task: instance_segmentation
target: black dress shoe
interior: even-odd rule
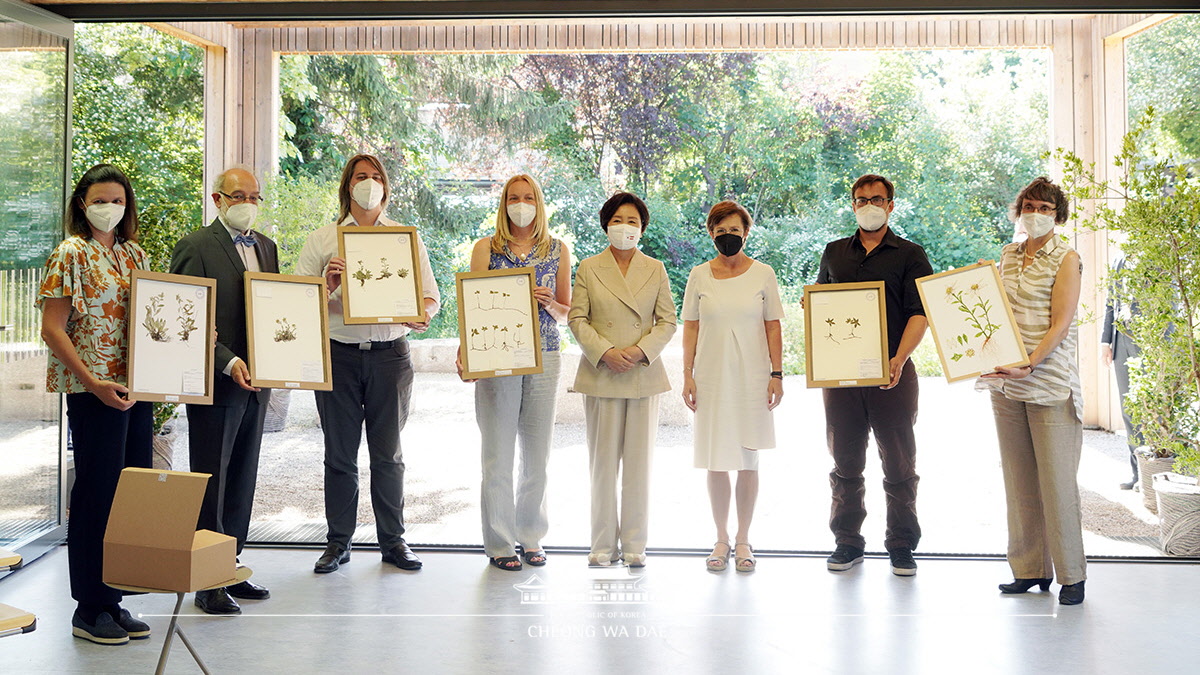
[[[382,557],[383,562],[393,564],[401,569],[408,570],[418,570],[422,568],[422,563],[418,557],[410,548],[406,542],[402,541],[383,552]]]
[[[1030,588],[1037,586],[1044,592],[1049,590],[1052,579],[1046,578],[1034,578],[1030,579],[1014,579],[1012,583],[999,584],[999,590],[1005,594],[1019,594],[1027,592]]]
[[[317,561],[314,567],[314,573],[330,573],[339,569],[340,565],[349,562],[350,558],[350,550],[339,545],[331,543],[327,545],[326,549],[322,555]]]
[[[1084,600],[1084,582],[1081,581],[1075,584],[1062,586],[1060,590],[1059,599],[1059,603],[1065,605],[1076,605],[1081,604]]]
[[[225,589],[230,596],[240,599],[257,600],[264,600],[270,598],[270,592],[267,588],[253,583],[247,580],[227,587]]]
[[[228,594],[225,588],[212,590],[196,591],[195,605],[207,614],[220,615],[235,615],[241,613],[241,609],[237,602]]]

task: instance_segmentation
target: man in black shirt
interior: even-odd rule
[[[827,561],[828,570],[843,571],[862,561],[866,541],[859,531],[867,513],[864,504],[865,488],[863,476],[869,433],[873,432],[883,465],[887,512],[887,528],[884,544],[890,555],[894,575],[915,576],[917,566],[912,556],[921,535],[915,507],[918,478],[915,469],[916,444],[913,430],[918,406],[918,384],[915,369],[909,358],[925,333],[927,322],[914,280],[933,273],[923,248],[894,234],[886,224],[894,206],[894,185],[884,177],[868,174],[857,179],[852,188],[853,207],[859,227],[853,236],[830,242],[822,255],[817,284],[885,281],[890,383],[882,387],[828,388],[823,391],[829,449],[836,465],[830,475],[832,494],[830,526],[835,536],[836,549]]]

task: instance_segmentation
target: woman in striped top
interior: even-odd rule
[[[1029,237],[1024,241],[1004,246],[999,270],[1031,363],[1026,367],[1000,367],[981,378],[981,384],[990,388],[999,441],[1007,501],[1009,533],[1008,558],[1015,580],[999,587],[1003,593],[1022,593],[1036,585],[1046,592],[1055,574],[1062,585],[1058,602],[1071,606],[1083,602],[1086,562],[1083,549],[1079,492],[1076,479],[1082,446],[1082,405],[1077,360],[1077,336],[1074,319],[1080,293],[1082,267],[1079,255],[1056,234],[1055,226],[1066,221],[1070,209],[1060,188],[1042,176],[1020,191],[1011,211]]]

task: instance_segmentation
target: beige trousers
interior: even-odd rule
[[[584,397],[591,479],[591,548],[589,560],[601,562],[615,560],[622,553],[644,555],[648,532],[649,483],[653,447],[656,439],[658,416],[658,395],[635,399]],[[620,508],[618,513],[618,474],[620,474]]]
[[[999,392],[992,392],[992,402],[998,435],[1006,494],[1009,533],[1008,560],[1016,579],[1055,578],[1063,586],[1086,580],[1086,559],[1083,551],[1080,502],[1077,477],[1082,445],[1082,425],[1076,414],[1072,398],[1049,405],[1036,404],[1010,400]]]

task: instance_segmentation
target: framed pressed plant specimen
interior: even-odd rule
[[[811,285],[804,286],[806,384],[810,388],[860,387],[884,385],[890,382],[888,367],[889,360],[884,285],[883,281]]]
[[[211,404],[213,400],[213,373],[216,284],[215,279],[133,270],[130,283],[128,384],[130,400],[180,403]]]
[[[542,367],[538,307],[533,291],[536,286],[534,267],[461,273],[456,274],[456,287],[458,299],[460,348],[464,379],[476,379],[501,376],[542,373]]]
[[[338,226],[339,255],[346,261],[346,270],[341,286],[344,323],[349,325],[391,323],[422,322],[426,321],[419,261],[419,248],[416,228],[407,226],[385,227]]]
[[[954,382],[994,371],[997,366],[1012,367],[1027,365],[1029,360],[997,269],[992,261],[976,264],[920,278],[916,282],[947,382]]]
[[[244,277],[247,321],[249,364],[252,385],[261,387],[320,390],[332,390],[332,382],[325,279],[318,277],[246,272]]]

